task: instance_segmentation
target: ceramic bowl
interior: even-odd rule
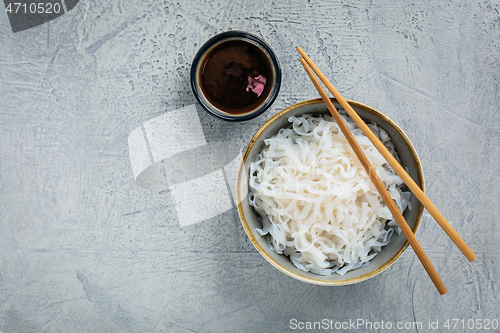
[[[287,256],[276,253],[269,248],[265,237],[259,235],[256,231],[261,225],[258,219],[258,215],[248,203],[248,182],[250,165],[264,146],[264,140],[276,134],[280,128],[289,127],[288,117],[297,116],[307,113],[315,115],[324,114],[330,114],[322,99],[312,99],[295,104],[281,111],[272,117],[258,130],[249,143],[244,153],[237,178],[236,191],[239,215],[244,228],[250,240],[263,257],[279,270],[292,277],[305,282],[321,285],[345,285],[364,281],[382,272],[389,267],[401,256],[408,246],[406,239],[403,234],[399,235],[395,233],[388,245],[382,248],[381,252],[371,260],[369,265],[348,272],[342,276],[335,273],[329,276],[324,276],[309,272],[304,272],[296,268]],[[424,179],[420,161],[412,144],[400,127],[382,113],[369,106],[353,101],[347,101],[364,121],[368,123],[372,121],[385,130],[391,139],[399,156],[402,165],[419,186],[424,190]],[[410,198],[411,209],[406,209],[403,215],[412,230],[416,233],[424,208],[412,194]],[[338,110],[343,108],[333,99],[332,101]]]
[[[195,56],[191,68],[190,80],[192,89],[195,97],[204,110],[213,115],[219,118],[230,121],[242,121],[251,119],[261,114],[270,107],[276,98],[279,92],[281,84],[281,70],[278,59],[271,47],[261,38],[252,34],[241,31],[227,31],[214,36],[204,43]],[[259,51],[266,60],[269,70],[266,87],[268,84],[271,90],[265,90],[266,97],[256,104],[247,109],[242,109],[234,108],[230,111],[224,110],[212,103],[202,88],[202,76],[207,62],[210,58],[211,52],[223,46],[222,45],[227,42],[232,43],[237,43]]]

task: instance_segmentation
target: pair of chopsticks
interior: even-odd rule
[[[442,295],[446,293],[447,289],[410,228],[380,179],[369,162],[364,153],[340,116],[338,112],[315,76],[313,70],[323,83],[348,114],[404,182],[411,191],[434,218],[441,227],[469,261],[474,261],[477,257],[418,186],[377,137],[357,114],[349,104],[340,94],[302,49],[299,46],[297,49],[302,57],[300,61],[344,135],[386,204],[418,258],[421,262],[440,294]]]

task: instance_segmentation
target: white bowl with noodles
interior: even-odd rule
[[[380,253],[370,260],[369,265],[352,270],[341,276],[335,273],[328,275],[321,275],[300,270],[295,266],[287,256],[277,253],[270,249],[265,236],[261,236],[256,230],[262,227],[258,214],[249,203],[248,188],[250,166],[265,145],[264,140],[273,136],[281,129],[289,126],[288,117],[309,114],[316,116],[330,114],[322,99],[312,99],[295,104],[281,111],[269,119],[257,132],[250,141],[244,153],[238,174],[236,188],[236,197],[239,215],[246,233],[255,247],[265,259],[282,272],[292,277],[305,282],[321,285],[348,285],[366,280],[382,272],[389,267],[401,256],[409,245],[403,234],[394,234],[388,244],[382,248]],[[423,191],[424,189],[424,179],[421,164],[415,149],[406,135],[394,122],[380,112],[366,105],[352,101],[348,101],[360,117],[367,123],[373,122],[386,131],[393,143],[402,165]],[[412,194],[410,200],[411,209],[406,208],[403,215],[412,230],[416,233],[424,208]],[[331,99],[338,110],[343,109],[336,100]]]

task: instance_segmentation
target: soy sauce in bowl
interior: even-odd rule
[[[202,46],[194,60],[191,71],[191,83],[195,96],[200,104],[209,112],[223,119],[236,121],[250,119],[255,117],[263,112],[270,106],[277,96],[281,81],[281,73],[277,59],[270,47],[261,39],[248,33],[236,31],[231,31],[215,36]]]
[[[253,109],[264,101],[268,96],[271,90],[271,84],[273,81],[273,75],[270,62],[262,50],[247,42],[239,41],[228,41],[222,43],[207,54],[199,79],[202,91],[210,102],[217,108],[226,112],[238,114],[247,112]]]

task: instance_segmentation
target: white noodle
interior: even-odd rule
[[[265,140],[265,146],[250,168],[250,203],[259,214],[262,228],[256,231],[266,238],[270,248],[277,253],[289,256],[291,261],[298,269],[324,275],[335,273],[342,275],[348,271],[366,265],[389,241],[394,231],[399,234],[400,230],[388,209],[337,125],[331,116],[315,117],[306,114],[300,117],[290,117],[291,127],[280,130],[277,135]],[[402,212],[408,204],[409,193],[401,192],[402,181],[352,120],[342,114],[344,120],[381,180]],[[373,123],[368,125],[390,150],[394,153],[394,145],[385,131]]]

